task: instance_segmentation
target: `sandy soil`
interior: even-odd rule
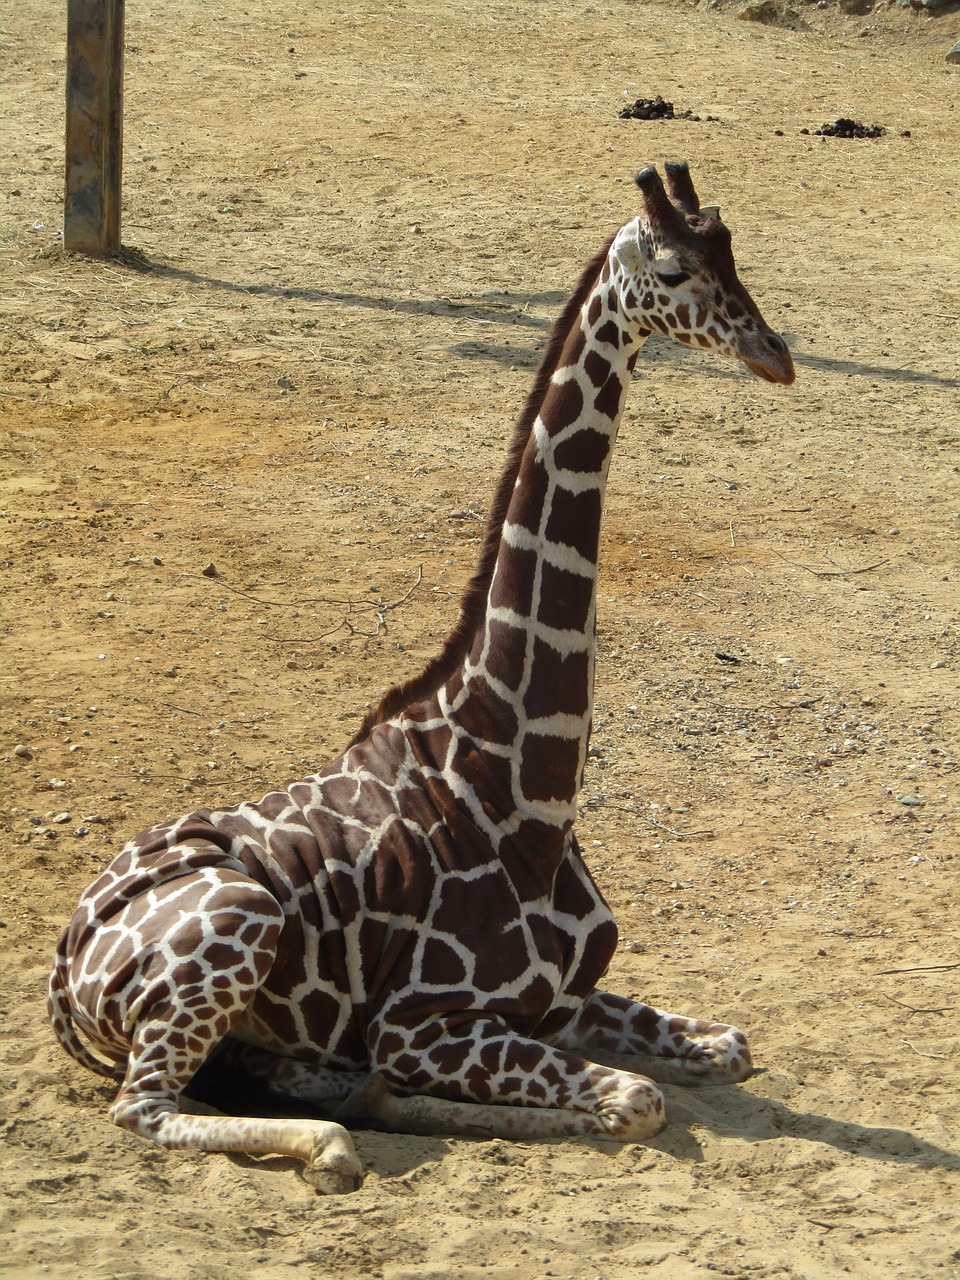
[[[240,4],[128,6],[124,261],[74,260],[59,249],[64,29],[39,0],[23,0],[3,17],[0,140],[0,506],[3,518],[2,801],[2,1268],[17,1276],[160,1278],[262,1276],[523,1277],[960,1277],[960,1140],[957,1055],[960,490],[957,355],[960,70],[943,63],[958,21],[890,8],[856,15],[804,7],[817,32],[780,30],[680,4],[451,3]],[[650,342],[625,419],[604,530],[597,729],[580,835],[622,927],[610,988],[747,1028],[763,1072],[738,1089],[669,1092],[671,1127],[647,1146],[575,1142],[517,1145],[359,1135],[367,1183],[353,1198],[317,1200],[288,1160],[162,1153],[108,1125],[109,1090],[59,1052],[45,1023],[43,990],[55,940],[81,889],[134,831],[201,803],[242,799],[319,765],[348,738],[368,702],[430,655],[454,617],[509,430],[564,292],[605,236],[637,207],[630,175],[644,162],[688,157],[703,200],[722,203],[747,285],[796,353],[796,387],[769,388],[723,362]],[[623,103],[659,93],[704,120],[619,121]],[[887,127],[879,140],[843,141],[812,134],[841,115]]]

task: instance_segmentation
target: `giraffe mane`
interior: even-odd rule
[[[613,241],[612,236],[586,267],[554,325],[523,409],[516,423],[508,449],[507,458],[492,500],[477,566],[461,597],[459,618],[440,651],[419,674],[392,687],[366,716],[349,745],[358,743],[377,725],[389,719],[404,708],[429,696],[448,680],[466,656],[483,614],[496,562],[504,522],[526,445],[569,334],[600,273]]]

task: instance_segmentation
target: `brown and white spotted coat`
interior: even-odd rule
[[[637,176],[645,213],[626,225],[589,265],[556,328],[517,431],[493,505],[478,569],[463,598],[459,623],[442,653],[419,678],[390,692],[345,752],[317,774],[248,804],[199,811],[135,837],[85,894],[61,941],[50,985],[50,1013],[60,1041],[84,1065],[122,1080],[111,1114],[116,1122],[169,1147],[285,1152],[305,1159],[308,1178],[322,1191],[357,1186],[362,1173],[347,1133],[336,1122],[184,1115],[178,1098],[198,1069],[216,1050],[280,1090],[375,1117],[397,1129],[518,1135],[594,1134],[629,1140],[650,1136],[665,1124],[663,1097],[651,1079],[736,1082],[752,1070],[746,1039],[732,1027],[672,1015],[597,989],[616,946],[617,928],[581,857],[573,829],[591,727],[598,543],[607,472],[626,390],[640,346],[652,331],[737,358],[771,382],[793,381],[791,357],[737,279],[728,231],[711,210],[702,213],[685,165],[667,166],[669,197],[653,168]],[[631,1071],[598,1065],[607,1056],[633,1059]]]

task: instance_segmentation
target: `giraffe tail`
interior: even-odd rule
[[[119,1063],[106,1061],[93,1053],[81,1039],[74,1022],[67,986],[68,970],[68,957],[64,948],[65,934],[58,946],[54,965],[48,984],[47,1007],[48,1016],[60,1044],[69,1055],[86,1068],[100,1075],[122,1080],[123,1070]]]

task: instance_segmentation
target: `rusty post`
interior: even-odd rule
[[[119,252],[121,194],[124,0],[68,0],[66,91],[66,155],[63,239],[66,249],[94,255],[109,255]]]

